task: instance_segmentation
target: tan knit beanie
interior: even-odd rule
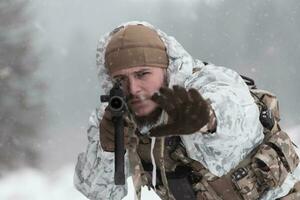
[[[106,48],[105,57],[105,66],[109,71],[111,73],[117,70],[133,67],[140,66],[147,66],[167,68],[168,66],[168,57],[166,52],[166,48],[163,42],[155,31],[143,25],[129,25],[124,27],[123,27],[117,32],[113,35]]]

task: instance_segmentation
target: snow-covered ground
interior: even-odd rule
[[[88,200],[83,195],[74,188],[73,184],[73,180],[74,166],[70,165],[64,167],[57,171],[50,174],[46,174],[36,170],[32,169],[23,169],[15,172],[6,176],[2,179],[0,179],[0,200]],[[142,189],[142,200],[159,200],[160,198],[152,191],[148,191],[147,187]],[[123,200],[134,200],[134,193],[132,180],[128,179],[129,190],[128,194]]]
[[[0,200],[88,200],[83,195],[74,188],[73,183],[74,164],[69,165],[65,166],[58,170],[53,172],[44,173],[40,171],[32,169],[23,169],[7,175],[0,180]],[[285,130],[287,131],[297,146],[300,147],[300,125]],[[142,200],[159,200],[158,196],[152,191],[148,191],[147,187],[142,189]],[[131,179],[128,179],[129,191],[128,195],[123,200],[134,200],[134,194],[133,185]]]

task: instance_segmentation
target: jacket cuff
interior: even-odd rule
[[[211,133],[211,134],[215,132],[216,132],[217,125],[217,121],[215,113],[210,103],[208,104],[209,106],[209,119],[208,123],[201,128],[200,131],[201,132],[205,134],[207,133]]]

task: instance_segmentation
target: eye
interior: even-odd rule
[[[121,76],[117,76],[119,77],[114,77],[113,80],[113,82],[120,82],[123,86],[125,84],[126,80],[126,78]]]
[[[149,72],[139,72],[136,74],[137,78],[142,78],[151,73]]]

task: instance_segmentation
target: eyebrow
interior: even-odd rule
[[[133,74],[136,74],[142,72],[149,71],[151,69],[149,68],[145,68],[141,69],[137,71],[133,72]]]
[[[125,75],[117,75],[113,76],[114,80],[115,79],[126,77]]]
[[[152,69],[151,68],[147,68],[149,67],[145,68],[132,72],[132,74],[135,74],[148,71]],[[126,75],[121,74],[113,76],[113,78],[121,78],[126,77]]]

